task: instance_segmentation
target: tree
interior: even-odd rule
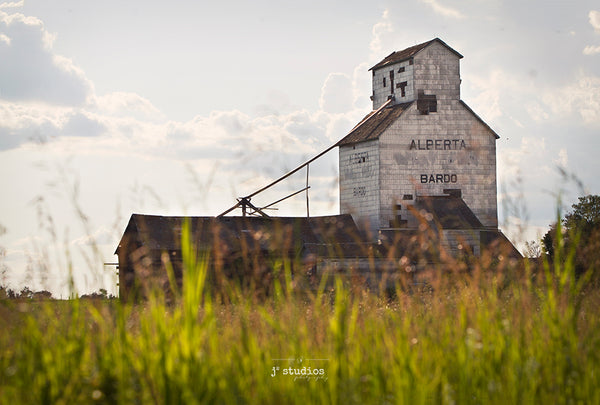
[[[574,211],[566,215],[563,223],[566,229],[580,229],[582,233],[589,233],[599,226],[600,226],[600,196],[596,195],[587,195],[589,196],[579,197],[579,203],[571,205]]]
[[[580,275],[593,268],[594,273],[594,278],[600,279],[600,196],[596,195],[588,195],[579,198],[579,203],[571,205],[573,210],[565,215],[561,222],[562,237],[564,242],[565,252],[575,248],[575,268],[576,274]],[[557,232],[559,227],[554,223],[542,239],[543,250],[550,260],[554,259],[557,246]]]
[[[524,255],[526,258],[533,259],[537,259],[541,256],[542,252],[542,248],[540,244],[538,242],[534,240],[534,241],[525,241]]]

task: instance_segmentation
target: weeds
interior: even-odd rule
[[[207,283],[208,261],[193,250],[186,224],[182,235],[183,284],[178,288],[171,273],[171,301],[160,289],[150,292],[146,301],[136,304],[102,300],[38,301],[0,301],[0,311],[3,327],[0,336],[0,403],[303,403],[408,403],[600,403],[600,341],[598,308],[600,292],[575,279],[573,255],[562,251],[558,259],[540,269],[510,264],[500,266],[483,257],[469,273],[454,270],[455,261],[439,266],[429,289],[408,292],[398,287],[391,297],[357,289],[339,277],[329,280],[322,279],[316,291],[297,291],[285,264],[279,264],[285,277],[274,279],[273,296],[259,299],[236,287],[227,288],[227,299],[216,300]]]

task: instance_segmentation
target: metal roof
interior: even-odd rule
[[[381,61],[368,70],[374,70],[393,64],[409,59],[413,57],[419,52],[434,42],[438,42],[447,48],[453,53],[459,57],[459,58],[463,58],[463,56],[449,46],[439,38],[435,38],[435,39],[407,48],[401,51],[396,51],[392,53],[386,57]]]
[[[371,112],[347,135],[338,142],[335,146],[341,146],[354,144],[366,141],[378,139],[383,132],[415,102],[413,102],[398,104]]]
[[[244,250],[257,250],[292,253],[302,250],[306,253],[334,252],[345,257],[355,257],[359,252],[358,246],[365,242],[350,214],[305,218],[307,217],[256,217],[252,216],[240,217],[198,217],[164,216],[132,214],[122,239],[115,253],[118,254],[126,238],[133,237],[137,244],[145,246],[152,250],[162,250],[169,251],[181,249],[181,239],[183,226],[186,221],[189,223],[192,243],[196,249],[210,249],[218,245],[229,252]]]

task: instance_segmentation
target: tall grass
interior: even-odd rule
[[[276,283],[272,297],[258,299],[237,288],[229,289],[227,300],[216,299],[207,280],[207,260],[192,251],[188,232],[183,232],[184,281],[180,289],[172,282],[174,304],[159,290],[148,293],[148,299],[140,304],[83,300],[36,302],[0,302],[0,403],[24,403],[61,404],[86,403],[300,403],[447,404],[600,403],[600,317],[596,311],[600,303],[600,293],[575,279],[572,254],[563,252],[562,258],[539,269],[514,265],[496,266],[482,259],[470,273],[453,272],[454,262],[441,265],[431,288],[408,292],[399,286],[393,295],[370,293],[339,278],[322,280],[317,291],[296,291],[290,276]]]

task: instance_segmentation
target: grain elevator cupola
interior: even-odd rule
[[[419,100],[428,100],[424,104],[433,104],[430,100],[460,100],[460,82],[459,61],[463,56],[438,39],[436,39],[408,48],[402,51],[393,52],[370,69],[372,73],[372,85],[373,93],[371,97],[373,104],[373,110],[376,110],[388,100],[392,100],[391,104],[399,104]]]

